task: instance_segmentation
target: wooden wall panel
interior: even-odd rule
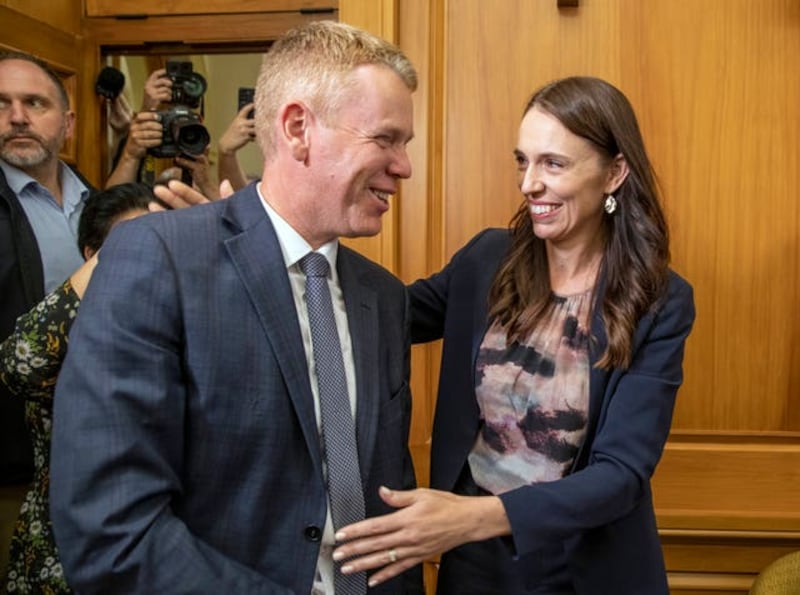
[[[715,530],[720,529],[795,532],[800,550],[800,443],[795,435],[741,435],[674,432],[653,480],[655,501],[659,514],[660,526],[666,528]]]
[[[0,48],[30,53],[46,61],[62,79],[70,100],[71,108],[78,114],[77,125],[81,127],[80,106],[84,95],[82,85],[83,64],[80,60],[82,40],[69,32],[61,30],[20,10],[0,4],[0,22],[4,23],[0,31]],[[63,159],[73,164],[80,162],[80,133],[76,131],[74,137],[67,140],[60,154]],[[39,3],[33,2],[28,11],[36,15],[41,12]]]
[[[59,0],[55,2],[51,0],[0,0],[0,5],[25,15],[37,21],[48,25],[62,32],[75,36],[81,33],[81,0]],[[10,26],[8,22],[3,19],[3,35],[14,32],[5,30]]]
[[[441,264],[479,229],[491,225],[504,226],[520,203],[511,155],[522,108],[532,90],[553,78],[576,74],[600,76],[619,86],[633,102],[661,182],[672,233],[673,266],[694,284],[699,319],[687,346],[684,387],[680,391],[671,440],[653,484],[674,593],[745,593],[757,571],[783,552],[799,548],[797,450],[799,446],[800,320],[792,314],[800,298],[800,210],[796,196],[800,171],[800,5],[795,0],[709,0],[699,3],[688,0],[581,0],[577,8],[559,9],[553,1],[508,0],[488,6],[479,0],[447,1],[444,22],[442,143],[442,180]]]
[[[487,226],[505,226],[523,200],[516,186],[513,152],[523,108],[533,90],[552,79],[571,74],[594,74],[618,83],[619,57],[618,2],[581,2],[580,8],[558,9],[555,1],[508,0],[488,6],[480,0],[460,0],[447,3],[445,55],[445,140],[444,144],[445,252],[448,257],[477,231]]]
[[[212,18],[202,14],[175,16],[155,16],[139,19],[118,19],[110,16],[85,18],[83,26],[87,41],[83,63],[88,70],[85,79],[91,86],[101,67],[101,56],[108,52],[124,52],[165,56],[191,53],[200,54],[212,51],[233,51],[259,52],[268,46],[269,42],[290,28],[313,20],[338,18],[336,12],[315,12],[305,13],[285,11],[286,12],[236,13],[216,15]],[[85,174],[98,183],[103,179],[102,165],[104,161],[97,138],[105,139],[100,118],[94,118],[96,129],[81,129],[86,146],[93,148],[94,158],[87,157],[80,167]],[[100,113],[101,105],[90,85],[86,94],[85,113]],[[204,5],[198,5],[198,10],[205,10]]]
[[[794,192],[799,183],[800,79],[794,75],[800,53],[800,5],[792,0],[718,0],[701,3],[583,0],[578,8],[557,10],[554,2],[505,1],[489,10],[480,0],[448,2],[445,131],[445,251],[447,257],[481,227],[505,224],[520,202],[510,161],[521,109],[531,90],[554,77],[584,73],[603,77],[623,88],[635,105],[665,192],[665,202],[672,226],[674,266],[695,285],[699,315],[686,363],[687,378],[676,416],[677,427],[703,429],[797,431],[800,408],[790,396],[800,388],[800,350],[794,347],[800,334],[800,320],[790,315],[798,299],[800,208]]]
[[[280,12],[303,10],[308,11],[336,9],[339,0],[238,0],[234,4],[229,0],[205,0],[201,2],[194,0],[85,0],[87,17],[98,17],[124,15],[183,15]]]
[[[793,315],[799,299],[800,245],[797,240],[800,217],[796,189],[800,183],[800,80],[796,75],[800,53],[800,4],[794,0],[736,0],[697,2],[678,0],[673,2],[627,3],[628,29],[636,32],[636,51],[622,53],[624,79],[640,109],[644,130],[662,179],[673,232],[674,265],[695,285],[698,317],[686,361],[686,383],[678,402],[675,425],[682,429],[761,431],[800,431],[800,412],[796,396],[800,387],[800,319]]]
[[[265,43],[274,39],[290,28],[309,21],[336,18],[336,13],[320,13],[302,14],[294,12],[218,15],[211,18],[205,15],[187,15],[170,17],[155,16],[144,19],[122,20],[110,17],[87,19],[85,25],[87,36],[98,46],[143,46],[148,45],[152,47],[184,45],[188,47],[212,44],[227,46],[238,44],[245,49],[251,46]]]
[[[520,202],[511,154],[522,109],[531,91],[551,79],[572,74],[600,75],[620,87],[634,104],[662,184],[671,229],[674,266],[695,286],[698,319],[686,350],[685,384],[679,395],[672,436],[654,480],[658,519],[674,594],[744,594],[758,570],[783,553],[800,548],[800,502],[797,489],[800,464],[800,321],[792,312],[800,300],[800,208],[796,196],[800,181],[800,4],[795,0],[581,0],[576,8],[558,8],[556,0],[507,0],[490,4],[480,0],[340,0],[340,19],[369,29],[401,44],[420,70],[420,89],[415,95],[415,139],[408,148],[415,173],[395,199],[383,235],[356,246],[409,281],[437,270],[456,249],[485,225],[505,226]],[[94,169],[92,145],[100,135],[92,84],[100,65],[100,46],[179,41],[189,43],[249,43],[277,36],[294,21],[285,12],[267,13],[284,0],[244,0],[231,14],[220,1],[155,3],[166,11],[195,13],[134,21],[89,17],[76,29],[69,4],[0,0],[0,43],[35,52],[74,72],[81,137],[77,152],[79,167],[91,176]],[[415,410],[411,444],[423,483],[427,476],[427,452],[438,371],[438,345],[413,349]],[[86,0],[92,14],[148,7],[143,2]],[[223,11],[211,20],[200,15]]]
[[[392,42],[396,42],[396,0],[351,0],[341,3],[341,9],[339,13],[339,21],[363,28]],[[402,194],[402,189],[392,198],[390,211],[383,216],[381,233],[377,236],[351,239],[346,239],[344,243],[372,259],[381,263],[392,272],[397,272],[397,258],[399,215],[398,203]]]
[[[418,72],[419,86],[414,98],[414,121],[415,139],[407,146],[414,173],[411,178],[403,182],[401,199],[394,206],[399,212],[399,243],[397,272],[406,283],[425,276],[441,262],[442,246],[441,224],[442,220],[442,172],[439,165],[442,152],[443,134],[441,125],[444,106],[442,92],[444,82],[442,57],[444,26],[444,3],[424,0],[406,0],[399,3],[397,41],[414,63]],[[440,343],[413,346],[412,350],[412,374],[411,383],[413,398],[412,421],[410,445],[419,484],[423,486],[429,485],[430,438],[439,372]],[[424,576],[427,593],[434,594],[437,570],[436,559],[424,563]]]

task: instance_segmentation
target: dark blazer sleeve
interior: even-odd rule
[[[187,391],[198,379],[184,375],[183,354],[185,299],[177,267],[159,235],[144,220],[159,214],[120,224],[108,237],[70,336],[70,345],[56,389],[51,460],[51,518],[67,581],[80,593],[242,593],[287,594],[293,591],[270,581],[267,576],[227,556],[217,548],[192,533],[177,512],[189,479],[184,462],[189,455],[186,450]],[[248,491],[246,486],[221,485],[218,502]],[[234,458],[238,451],[235,443],[219,442],[208,449]],[[212,518],[218,533],[225,534],[226,517]],[[209,504],[204,518],[213,517],[220,509]],[[197,245],[185,245],[185,251],[197,250]],[[226,469],[218,468],[209,472],[223,474]],[[216,466],[210,454],[207,466]]]
[[[506,249],[509,235],[506,230],[486,229],[474,236],[469,242],[456,252],[443,269],[427,278],[417,280],[409,286],[412,313],[411,336],[413,343],[423,343],[445,338],[445,329],[452,334],[453,326],[448,324],[452,311],[475,312],[478,318],[485,316],[487,291],[496,271],[496,266]],[[482,327],[486,322],[472,317],[472,321]],[[461,325],[466,332],[471,332],[472,326]],[[485,266],[476,263],[476,253],[480,255],[479,259]],[[446,338],[449,342],[452,338],[449,333]]]
[[[577,537],[582,532],[611,523],[632,513],[643,500],[650,497],[649,480],[661,456],[669,431],[676,394],[682,381],[682,365],[685,342],[693,324],[695,313],[691,286],[672,273],[666,299],[660,309],[642,319],[634,339],[633,361],[628,371],[612,371],[605,386],[596,432],[593,437],[586,466],[557,481],[518,488],[501,496],[512,527],[513,542],[519,554],[529,553],[545,544]]]

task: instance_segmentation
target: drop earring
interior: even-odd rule
[[[605,199],[603,207],[606,213],[610,215],[614,213],[617,209],[617,201],[615,197],[610,193]]]

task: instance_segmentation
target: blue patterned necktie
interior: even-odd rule
[[[320,405],[322,434],[325,458],[327,466],[327,479],[332,519],[335,530],[364,519],[364,500],[360,474],[355,427],[347,387],[341,347],[335,321],[328,281],[329,262],[322,254],[311,252],[300,260],[300,266],[306,277],[306,303],[311,331]],[[335,574],[335,595],[361,595],[366,593],[366,577],[364,572],[342,576],[337,567]]]

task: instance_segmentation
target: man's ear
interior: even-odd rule
[[[609,172],[609,178],[605,190],[605,194],[612,194],[618,190],[629,174],[629,170],[627,162],[621,153],[614,157]]]
[[[65,139],[71,139],[74,134],[76,117],[74,112],[68,109],[65,113]]]
[[[299,161],[305,162],[308,156],[309,146],[309,129],[314,116],[306,105],[300,102],[285,104],[280,114],[281,131],[282,137],[289,147],[293,158]]]

